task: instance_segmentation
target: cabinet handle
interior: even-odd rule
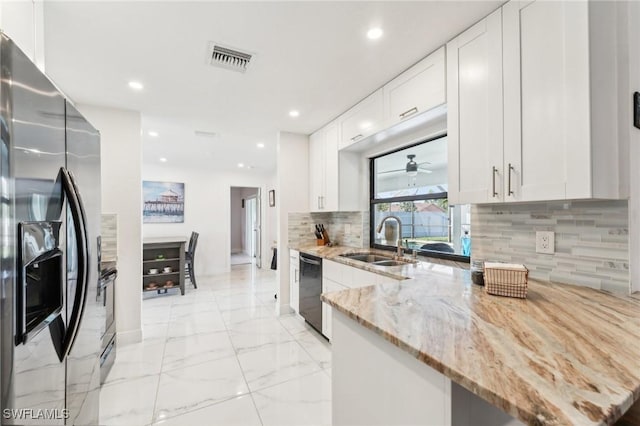
[[[516,195],[512,189],[511,180],[512,171],[514,170],[514,168],[510,162],[508,165],[508,196]]]
[[[498,196],[498,192],[496,192],[496,175],[498,171],[498,170],[494,165],[492,168],[492,197],[494,197]]]
[[[356,140],[361,138],[364,136],[361,134],[359,134],[349,139],[352,141],[356,141]]]
[[[321,209],[321,198],[319,195],[317,198],[317,203],[318,209]]]
[[[414,107],[400,114],[399,115],[400,118],[403,119],[418,112],[418,108],[416,107]]]
[[[321,209],[324,209],[325,207],[324,202],[324,198],[326,197],[322,196],[320,197],[321,199]]]

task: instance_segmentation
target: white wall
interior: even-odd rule
[[[33,62],[43,71],[45,70],[44,65],[44,25],[43,0],[32,0],[14,1],[0,0],[0,29],[8,35]]]
[[[270,207],[268,198],[269,196],[269,190],[276,190],[277,184],[277,174],[274,174],[268,184],[267,191],[261,196],[265,201],[267,207],[265,224],[267,224],[268,228],[264,234],[266,237],[265,239],[268,243],[268,247],[277,245],[278,233],[277,225],[278,223],[277,207]],[[275,192],[276,201],[277,206],[277,200],[280,194]]]
[[[242,252],[244,248],[243,233],[242,229],[244,210],[241,205],[242,195],[242,188],[231,188],[230,205],[231,222],[230,225],[230,247],[231,253],[238,253]]]
[[[116,285],[116,326],[119,344],[140,341],[142,337],[141,320],[141,281],[142,247],[141,177],[142,159],[141,118],[139,112],[78,104],[78,108],[101,133],[102,193],[102,212],[118,214],[118,248],[117,259],[118,277]]]
[[[231,187],[258,187],[265,194],[267,185],[272,179],[272,173],[265,174],[252,170],[241,170],[237,172],[219,172],[209,169],[196,169],[176,167],[169,162],[161,164],[145,164],[142,173],[143,180],[181,182],[185,183],[185,223],[151,224],[143,224],[143,237],[178,236],[188,237],[192,231],[200,232],[196,254],[195,269],[196,277],[230,271],[231,224],[230,213]],[[263,268],[267,267],[270,259],[267,240],[263,237]],[[262,197],[261,211],[264,217],[265,207],[268,203],[267,197]]]
[[[281,312],[289,312],[289,259],[288,236],[288,216],[290,212],[304,212],[309,210],[308,197],[309,188],[308,171],[309,145],[309,136],[305,135],[285,132],[279,132],[278,136],[277,159],[277,177],[276,202],[278,218],[277,230],[278,254],[278,280],[280,284],[279,299]]]

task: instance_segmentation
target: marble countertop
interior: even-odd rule
[[[414,265],[402,266],[390,273],[407,279],[399,282],[322,294],[322,299],[351,318],[489,402],[528,424],[541,425],[613,425],[640,397],[640,302],[637,298],[618,296],[588,288],[530,280],[527,300],[487,295],[482,288],[471,283],[469,271],[452,266],[421,261]],[[369,250],[336,247],[304,248],[299,250],[347,264],[354,262],[337,256],[345,252]]]
[[[429,258],[429,262],[423,261],[419,257],[417,262],[409,256],[397,257],[394,252],[376,249],[368,249],[338,246],[305,246],[301,247],[289,247],[292,249],[329,260],[372,272],[398,280],[411,279],[442,265],[464,269],[469,269],[469,263],[457,262],[443,259]],[[387,267],[370,264],[340,256],[351,253],[371,253],[389,257],[407,262],[405,265]]]

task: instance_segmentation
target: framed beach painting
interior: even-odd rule
[[[184,223],[184,183],[168,182],[143,181],[143,223]]]

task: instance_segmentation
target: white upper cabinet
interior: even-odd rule
[[[624,14],[619,12],[617,2],[557,1],[510,1],[497,11],[447,44],[449,164],[449,199],[452,204],[577,199],[614,199],[627,197],[628,167],[624,157],[628,140],[618,134],[622,113],[618,110],[621,102],[617,86],[618,74],[628,68],[619,37],[624,38]]]
[[[622,114],[618,112],[617,73],[625,68],[626,58],[622,53],[617,33],[625,16],[618,13],[617,2],[585,2],[512,1],[503,6],[504,66],[504,148],[505,164],[512,166],[512,195],[508,200],[525,201],[601,198],[606,199],[626,198],[627,163],[620,153],[627,141],[617,135],[617,131]]]
[[[310,211],[314,212],[321,211],[322,199],[324,192],[324,129],[321,129],[311,135],[309,141],[309,195]]]
[[[410,117],[428,110],[446,102],[445,71],[445,48],[442,47],[419,62],[388,83],[383,88],[386,123],[386,128]]]
[[[447,44],[448,142],[448,168],[449,200],[450,204],[499,202],[504,200],[503,181],[504,174],[503,159],[502,45],[502,25],[501,10],[497,10]]]
[[[570,198],[588,198],[592,197],[591,184],[590,91],[589,84],[589,37],[588,4],[584,2],[560,2],[534,1],[530,2],[511,2],[504,6],[505,128],[505,160],[512,165],[514,198],[518,200],[552,200]]]
[[[353,107],[338,119],[340,131],[339,149],[342,149],[366,137],[375,133],[384,127],[384,118],[383,97],[382,88],[375,92]]]
[[[338,211],[339,193],[338,187],[339,183],[338,144],[338,126],[336,122],[333,122],[311,135],[309,142],[309,178],[310,212],[331,211]]]

